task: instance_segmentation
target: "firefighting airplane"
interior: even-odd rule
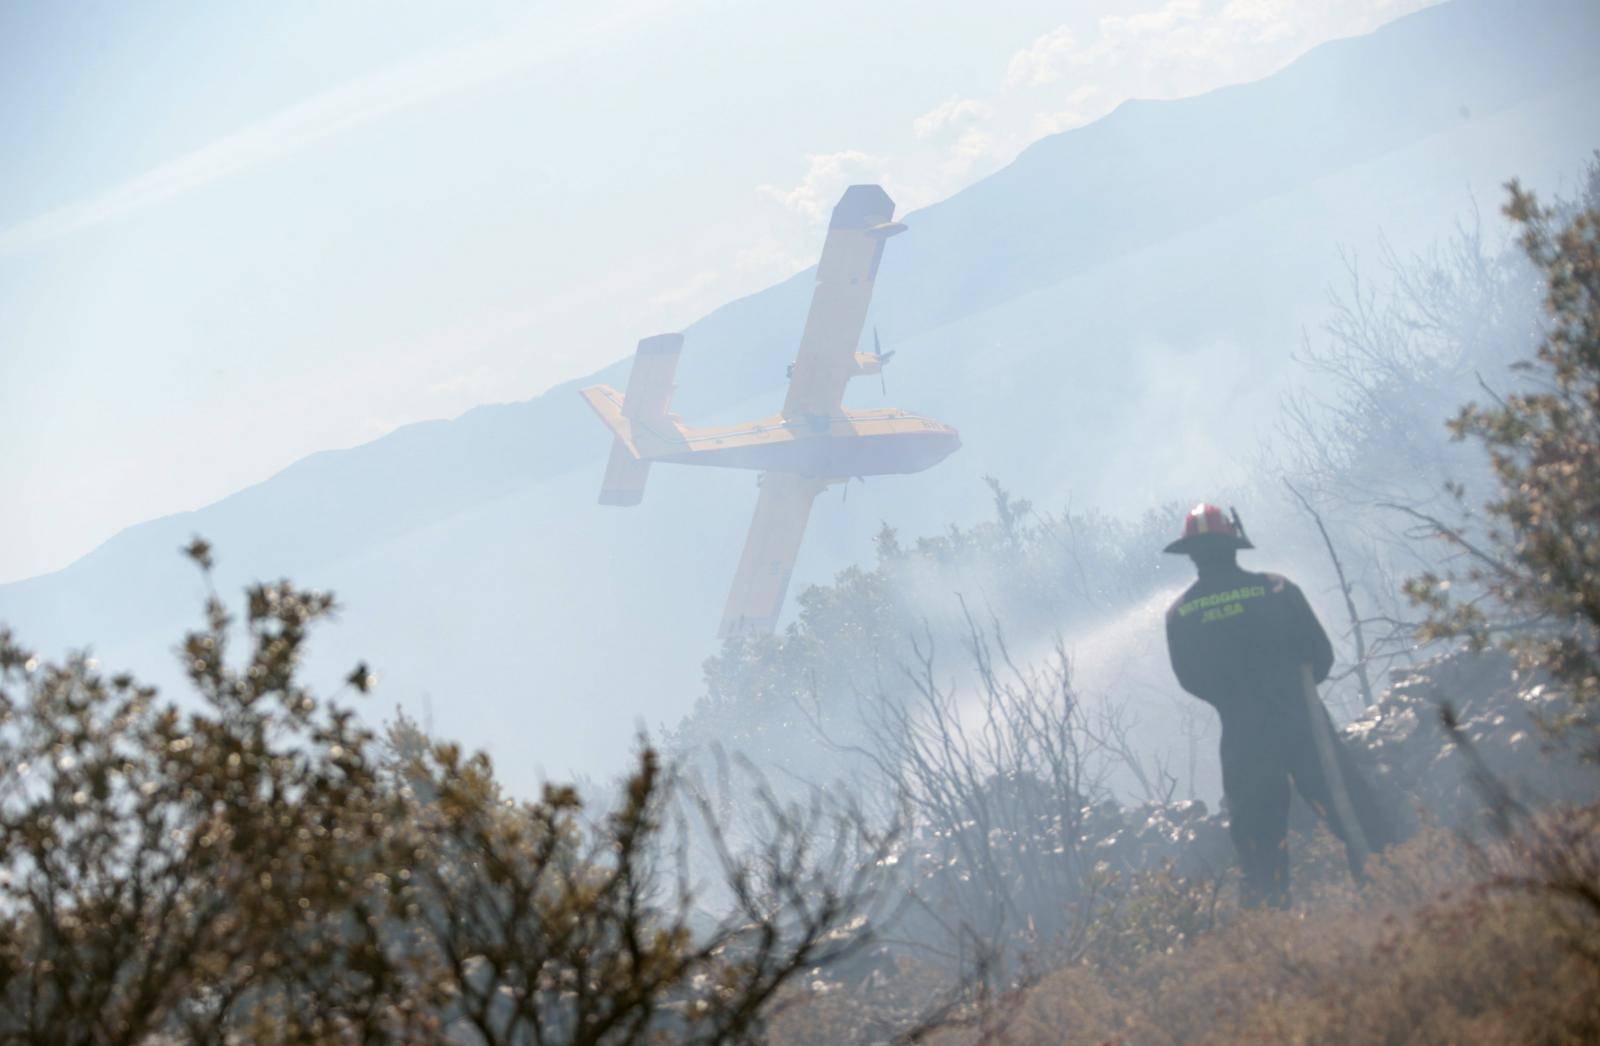
[[[893,220],[894,202],[878,185],[850,186],[834,209],[818,267],[814,293],[781,412],[761,420],[729,427],[692,428],[668,411],[683,335],[661,334],[639,342],[625,395],[604,384],[580,392],[615,436],[599,499],[606,505],[638,505],[652,464],[658,462],[760,470],[758,503],[721,623],[721,635],[772,631],[779,615],[813,502],[828,485],[870,475],[915,473],[933,466],[960,447],[959,433],[948,425],[896,409],[848,410],[841,403],[850,378],[880,373],[890,354],[857,352],[885,240],[906,228]]]

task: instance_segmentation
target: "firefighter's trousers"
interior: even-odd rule
[[[1246,905],[1285,907],[1289,904],[1289,860],[1287,844],[1291,784],[1349,849],[1349,842],[1336,810],[1330,785],[1326,779],[1308,714],[1286,714],[1281,716],[1222,723],[1221,756],[1223,783],[1230,814],[1230,831],[1243,875],[1243,895]],[[1367,843],[1375,852],[1397,840],[1392,820],[1379,805],[1367,778],[1334,733],[1333,746],[1356,818]],[[1332,726],[1319,702],[1317,712],[1331,732]],[[1352,868],[1358,873],[1352,852]],[[1290,695],[1287,700],[1304,700]]]

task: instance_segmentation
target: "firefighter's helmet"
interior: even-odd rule
[[[1245,534],[1236,511],[1228,515],[1219,507],[1206,502],[1195,506],[1185,517],[1182,537],[1163,548],[1166,553],[1189,554],[1210,549],[1250,549],[1254,547]]]

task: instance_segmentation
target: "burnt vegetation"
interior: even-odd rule
[[[1332,325],[1301,352],[1320,392],[1293,400],[1251,498],[1278,498],[1260,530],[1303,530],[1339,607],[1347,743],[1412,813],[1417,831],[1358,888],[1343,875],[1334,840],[1306,819],[1293,843],[1299,910],[1249,913],[1238,908],[1224,817],[1196,799],[1195,762],[1211,757],[1203,720],[1181,721],[1188,754],[1149,751],[1126,695],[1079,689],[1069,637],[1143,605],[1184,578],[1183,565],[1160,558],[1175,506],[1131,524],[1079,510],[1040,510],[990,480],[994,519],[909,543],[885,527],[875,562],[802,594],[800,618],[780,636],[732,641],[707,664],[705,698],[659,748],[641,742],[635,766],[609,797],[550,784],[534,799],[505,795],[487,758],[429,736],[406,718],[375,731],[351,710],[373,677],[358,665],[330,697],[304,680],[303,651],[334,599],[284,582],[251,587],[237,613],[214,591],[179,651],[193,693],[180,705],[82,655],[47,663],[0,630],[0,1039],[22,1042],[454,1041],[496,1043],[715,1042],[1351,1040],[1592,1041],[1600,1031],[1600,848],[1592,761],[1600,739],[1600,165],[1575,199],[1544,206],[1513,184],[1507,209],[1520,241],[1494,248],[1474,222],[1432,255],[1380,258],[1386,277],[1373,287],[1354,261]],[[186,551],[209,580],[212,551],[199,539]]]

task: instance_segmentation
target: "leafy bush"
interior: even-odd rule
[[[1600,164],[1591,169],[1587,196],[1575,207],[1547,209],[1512,181],[1506,213],[1522,228],[1522,248],[1546,279],[1546,327],[1535,358],[1520,365],[1532,388],[1464,407],[1450,426],[1455,439],[1479,443],[1492,465],[1498,491],[1481,507],[1491,526],[1479,541],[1457,526],[1438,525],[1436,534],[1459,553],[1460,568],[1423,574],[1408,584],[1407,592],[1428,609],[1427,637],[1463,637],[1476,646],[1501,645],[1517,656],[1524,666],[1549,673],[1567,689],[1576,714],[1590,723],[1600,702]]]

